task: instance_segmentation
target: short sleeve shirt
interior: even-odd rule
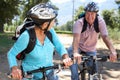
[[[94,28],[94,25],[90,26],[87,24],[87,28],[82,34],[81,31],[82,31],[84,18],[80,18],[82,19],[78,19],[75,23],[73,27],[73,35],[75,33],[80,34],[79,48],[83,51],[90,52],[96,51],[96,47],[95,49],[96,46],[99,34],[99,33],[96,32]],[[108,30],[107,32],[106,24],[102,17],[98,16],[98,23],[100,34],[101,36],[106,35],[108,35]]]

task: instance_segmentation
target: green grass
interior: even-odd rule
[[[9,33],[10,34],[6,33],[0,33],[0,54],[5,53],[7,53],[11,46],[13,45],[14,41],[12,39],[13,34]]]
[[[72,34],[72,32],[70,31],[56,31],[56,33],[65,34]]]

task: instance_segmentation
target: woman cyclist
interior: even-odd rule
[[[34,70],[39,68],[42,67],[52,66],[53,64],[53,55],[54,47],[61,57],[62,57],[65,67],[67,67],[71,65],[71,60],[68,55],[66,50],[58,38],[57,34],[56,33],[52,27],[53,26],[55,22],[55,18],[57,17],[57,11],[49,4],[42,3],[40,4],[39,4],[30,9],[27,14],[27,18],[30,18],[34,23],[34,28],[36,36],[36,43],[34,48],[30,53],[26,54],[25,58],[22,60],[22,64],[23,72],[28,71]],[[22,80],[22,73],[21,69],[18,68],[18,65],[16,59],[16,55],[26,48],[28,44],[29,40],[28,30],[27,32],[27,30],[23,32],[13,46],[9,51],[8,54],[8,61],[10,66],[12,78]],[[46,70],[47,78],[49,80],[58,80],[58,77],[56,77],[53,71],[54,70],[48,70],[47,72]],[[33,76],[33,80],[40,80],[42,77],[43,76],[41,72],[37,73],[34,73]],[[46,31],[50,31],[52,35],[53,44],[50,40],[49,40],[45,33]]]

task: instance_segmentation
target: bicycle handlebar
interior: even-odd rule
[[[23,72],[23,77],[27,78],[24,76],[32,75],[30,74],[40,72],[44,73],[48,70],[52,69],[56,69],[60,70],[64,68],[63,67],[66,65],[62,64],[58,64],[56,65],[45,67],[41,67],[38,69],[33,70],[29,71]],[[95,58],[92,56],[82,56],[81,58],[83,62],[86,61],[93,59],[97,60],[98,61],[107,61],[108,58],[109,60],[109,56],[97,56],[97,58]],[[9,76],[7,77],[12,78],[12,75],[10,74],[7,75]],[[73,61],[73,56],[72,59]],[[74,61],[73,62],[74,64]],[[76,61],[75,60],[75,62],[76,62]]]
[[[97,57],[91,56],[81,56],[82,62],[93,60],[95,60],[103,62],[107,61],[109,58],[109,56],[95,56]],[[76,63],[77,61],[78,60],[74,59],[73,54],[72,57],[73,63]]]
[[[82,61],[94,59],[98,61],[107,61],[109,58],[109,56],[95,56],[97,57],[91,56],[82,56]]]
[[[44,73],[48,70],[52,69],[56,69],[60,70],[64,68],[65,65],[63,64],[59,64],[55,65],[46,67],[41,67],[38,69],[33,70],[29,71],[23,72],[23,77],[26,78],[31,78],[33,73],[36,73],[40,72]],[[12,78],[12,74],[8,73],[8,77],[11,78]],[[44,74],[43,73],[43,75],[44,75]],[[29,77],[29,75],[30,75],[30,76]]]
[[[64,65],[65,64],[59,64],[57,65],[45,67],[39,67],[41,68],[34,70],[25,72],[28,74],[28,75],[34,73],[40,72],[44,72],[51,69],[60,69],[58,70],[63,69]]]

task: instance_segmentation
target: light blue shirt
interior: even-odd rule
[[[53,43],[46,37],[44,41],[44,45],[43,46],[37,38],[36,43],[36,44],[33,50],[28,54],[26,54],[26,56],[22,63],[22,64],[24,71],[28,71],[32,70],[37,69],[40,67],[45,67],[54,65],[53,64],[53,54],[54,48],[55,48],[57,52],[58,52],[60,56],[63,56],[66,52],[67,54],[67,52],[63,45],[60,41],[56,33],[53,28],[49,31],[52,33],[52,37]],[[16,42],[15,42],[13,46],[8,53],[8,60],[10,67],[10,68],[14,66],[17,66],[16,55],[22,51],[27,47],[29,40],[29,35],[27,31],[26,31],[24,32],[23,32]],[[42,77],[41,73],[40,75],[39,73],[39,77]]]

